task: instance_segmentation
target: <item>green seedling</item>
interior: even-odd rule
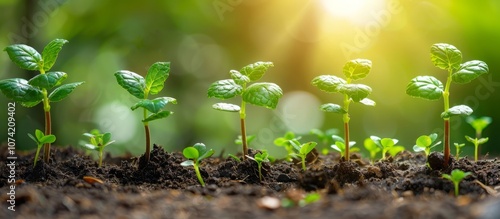
[[[447,179],[453,182],[454,186],[454,190],[455,196],[458,196],[459,194],[459,183],[466,177],[472,173],[468,172],[463,172],[463,171],[458,169],[454,169],[451,173],[451,175],[447,174],[442,174],[442,178]]]
[[[417,138],[416,143],[417,144],[413,146],[413,150],[416,152],[419,152],[424,151],[424,152],[427,158],[428,157],[430,153],[432,148],[436,147],[437,145],[441,144],[441,141],[436,142],[436,140],[438,136],[436,133],[433,133],[429,135],[423,135]]]
[[[481,139],[475,138],[473,138],[469,136],[465,136],[466,140],[474,144],[475,149],[475,153],[474,157],[476,162],[478,159],[478,151],[479,145],[483,144],[487,142],[488,142],[489,138],[488,137],[484,138],[479,138]]]
[[[50,144],[56,141],[56,136],[54,135],[44,135],[44,134],[41,130],[37,129],[35,131],[35,136],[34,136],[29,133],[28,134],[29,137],[37,144],[37,148],[34,160],[34,164],[33,167],[35,167],[38,159],[39,153],[41,149],[44,144]]]
[[[465,145],[465,143],[460,144],[458,143],[454,143],[456,150],[456,157],[457,159],[461,158],[459,156],[461,152],[461,150]]]
[[[323,132],[322,130],[318,129],[312,129],[311,131],[310,129],[310,134],[315,135],[323,146],[324,147],[321,151],[321,152],[323,155],[327,155],[329,151],[328,149],[331,145],[335,144],[334,139],[333,141],[332,135],[336,135],[338,134],[338,130],[336,129],[329,129]]]
[[[268,69],[273,66],[273,62],[258,62],[245,66],[240,71],[234,70],[230,70],[231,79],[221,80],[214,82],[208,89],[208,97],[214,97],[220,99],[229,99],[238,96],[242,97],[241,105],[239,106],[234,104],[224,103],[217,103],[213,105],[213,108],[217,110],[231,112],[239,112],[242,141],[243,159],[246,159],[246,155],[248,154],[248,145],[245,122],[246,116],[246,103],[264,107],[270,109],[275,109],[279,100],[283,95],[282,89],[277,85],[273,83],[254,83],[247,86],[248,83],[254,82],[262,78],[262,77]]]
[[[336,135],[332,135],[331,138],[332,138],[334,142],[335,143],[331,145],[331,148],[337,151],[341,154],[341,157],[346,157],[346,147],[345,140],[341,137]],[[360,150],[360,149],[356,147],[352,147],[357,143],[353,141],[350,141],[348,145],[349,145],[349,151],[352,152],[359,152]]]
[[[381,147],[378,146],[375,142],[375,141],[370,138],[366,138],[364,141],[364,146],[366,150],[370,153],[370,160],[371,164],[373,164],[376,158],[377,154],[381,151],[382,151]]]
[[[241,159],[237,157],[237,156],[232,154],[228,154],[228,156],[238,162],[241,162]]]
[[[190,159],[181,163],[182,166],[193,166],[197,177],[201,185],[204,187],[205,185],[199,169],[199,165],[200,161],[213,155],[214,153],[213,149],[207,150],[206,146],[202,143],[197,143],[193,146],[187,147],[183,150],[183,154],[185,158]]]
[[[288,132],[286,132],[283,137],[279,137],[274,140],[274,144],[281,147],[284,147],[287,152],[287,155],[284,160],[291,161],[294,153],[294,148],[291,142],[293,141],[297,141],[301,139],[300,135],[296,137],[295,133],[294,133],[290,131]]]
[[[108,133],[103,133],[101,134],[99,130],[95,129],[93,129],[88,133],[84,133],[83,135],[89,138],[88,143],[87,142],[83,142],[82,146],[86,149],[90,150],[94,150],[98,152],[98,159],[99,157],[98,167],[102,167],[102,160],[104,148],[109,145],[115,142],[114,140],[111,140],[111,133],[107,132]]]
[[[299,205],[297,206],[303,207],[316,202],[320,201],[321,197],[321,196],[319,193],[313,192],[305,195],[301,198],[298,200],[293,200],[290,198],[286,198],[282,199],[281,203],[282,207],[286,208],[290,208]]]
[[[294,157],[301,158],[302,168],[305,172],[306,168],[306,158],[309,153],[316,147],[317,143],[315,142],[309,142],[302,144],[300,144],[300,142],[296,140],[291,140],[290,142],[294,149],[294,153],[291,155]]]
[[[262,173],[261,171],[262,167],[262,163],[271,161],[269,159],[269,155],[267,151],[266,150],[262,150],[264,151],[255,154],[254,157],[248,156],[247,154],[247,158],[248,158],[257,162],[258,166],[259,180],[262,181]]]
[[[492,118],[490,117],[483,117],[477,118],[477,119],[471,116],[470,116],[466,118],[467,123],[468,123],[475,129],[476,135],[475,142],[479,143],[476,145],[475,143],[475,159],[477,162],[477,157],[480,152],[481,147],[480,149],[479,145],[487,142],[489,138],[481,138],[483,129],[487,127],[492,122]],[[467,136],[466,136],[466,138],[471,138]],[[467,140],[471,141],[468,139],[467,139]],[[481,143],[478,142],[483,142]]]
[[[23,44],[17,44],[9,46],[4,49],[8,54],[11,60],[19,67],[25,70],[34,71],[39,71],[39,74],[28,80],[17,78],[5,79],[0,81],[0,89],[6,97],[15,101],[26,107],[33,107],[42,102],[45,119],[45,136],[49,136],[52,134],[51,121],[51,108],[50,103],[60,101],[68,96],[77,87],[84,82],[79,82],[62,85],[62,82],[68,77],[67,73],[56,71],[49,71],[55,63],[59,53],[62,48],[68,41],[63,39],[55,39],[47,44],[44,48],[41,54],[31,47]],[[47,164],[50,159],[50,151],[51,143],[44,143],[44,160]]]
[[[145,78],[138,74],[127,70],[120,70],[114,74],[119,85],[135,97],[140,100],[130,108],[134,110],[139,108],[143,108],[143,117],[142,122],[145,129],[146,144],[145,159],[145,164],[149,163],[150,157],[150,148],[151,142],[150,137],[149,122],[170,116],[174,112],[163,110],[163,108],[169,103],[177,104],[176,98],[168,97],[160,97],[153,99],[148,99],[149,95],[154,95],[159,93],[164,88],[164,84],[168,77],[170,72],[170,62],[155,62],[149,69]]]
[[[450,116],[469,115],[474,111],[469,106],[461,105],[450,107],[450,102],[449,98],[450,94],[450,88],[451,82],[462,84],[468,83],[489,71],[487,64],[482,61],[475,60],[462,63],[462,54],[457,48],[452,45],[441,43],[431,45],[431,60],[434,65],[439,68],[447,71],[447,79],[444,87],[443,83],[433,76],[417,76],[411,80],[406,89],[406,93],[411,96],[421,98],[428,100],[439,100],[442,96],[444,100],[444,111],[441,115],[444,121],[444,168],[448,167],[450,154]]]
[[[386,138],[382,138],[375,136],[370,136],[370,137],[373,141],[382,151],[382,159],[385,160],[386,158],[386,154],[388,153],[393,157],[397,155],[399,153],[405,150],[404,146],[395,145],[399,142],[398,141],[397,139]]]
[[[375,102],[367,97],[373,91],[369,86],[362,84],[354,84],[350,82],[365,78],[371,70],[372,64],[370,60],[362,59],[355,59],[346,63],[343,68],[343,73],[346,79],[345,80],[339,77],[331,75],[322,75],[317,77],[312,80],[312,85],[318,87],[319,89],[328,93],[341,93],[344,97],[343,106],[331,103],[324,104],[319,108],[323,111],[328,112],[338,113],[343,115],[344,131],[344,138],[346,142],[345,159],[349,162],[349,123],[350,119],[349,112],[349,106],[351,102],[356,102],[371,106],[375,106]]]

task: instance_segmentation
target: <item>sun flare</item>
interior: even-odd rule
[[[347,19],[356,22],[362,22],[366,16],[372,10],[379,7],[384,4],[384,0],[321,0],[322,7],[324,8],[327,13],[334,17]]]

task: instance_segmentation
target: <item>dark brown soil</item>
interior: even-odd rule
[[[16,168],[17,178],[15,212],[8,210],[8,172],[5,152],[1,154],[0,169],[1,206],[0,218],[241,218],[402,218],[478,218],[487,219],[500,218],[500,199],[496,197],[495,187],[500,185],[500,163],[497,159],[475,162],[465,158],[453,160],[449,168],[442,170],[433,170],[429,168],[423,155],[404,152],[396,157],[370,165],[368,161],[361,159],[354,154],[351,162],[340,162],[338,155],[318,156],[304,173],[298,165],[282,161],[263,165],[263,182],[259,181],[257,164],[250,160],[240,162],[230,159],[213,157],[202,162],[201,172],[207,186],[201,187],[192,168],[179,165],[184,159],[180,153],[168,153],[156,145],[152,151],[150,164],[141,170],[137,168],[138,158],[107,158],[102,168],[98,168],[96,162],[79,151],[72,148],[53,150],[50,165],[40,160],[33,169],[33,154],[19,156]],[[441,173],[449,173],[454,168],[473,173],[460,183],[460,196],[455,198],[453,183],[441,178]],[[281,203],[286,199],[300,204],[304,196],[312,192],[320,193],[320,201],[300,206],[282,207]],[[83,179],[88,176],[104,181],[102,183]],[[476,180],[489,187],[489,191],[479,185]]]

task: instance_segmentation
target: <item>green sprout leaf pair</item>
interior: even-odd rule
[[[265,162],[269,162],[269,155],[267,151],[265,150],[261,151],[263,152],[259,152],[254,155],[254,157],[248,156],[247,154],[247,158],[248,158],[256,162],[257,162],[258,165],[259,181],[262,181],[262,173],[261,168],[262,170],[262,164]]]
[[[287,156],[286,156],[285,160],[290,161],[292,161],[292,158],[295,152],[294,151],[294,146],[292,145],[292,141],[298,142],[301,138],[300,136],[296,136],[294,132],[289,131],[285,133],[283,137],[279,137],[275,139],[273,143],[277,146],[282,147],[284,147],[287,152]]]
[[[335,143],[331,145],[331,148],[337,151],[341,154],[341,157],[345,157],[346,146],[345,141],[342,137],[335,135],[333,135],[331,136],[334,142]],[[349,148],[350,152],[357,152],[361,150],[357,147],[352,147],[357,143],[354,141],[350,141],[348,145],[349,145]]]
[[[181,163],[182,166],[193,166],[195,170],[196,175],[200,183],[204,188],[205,184],[199,170],[199,165],[200,161],[213,155],[214,153],[213,149],[207,150],[206,145],[202,143],[198,143],[193,146],[187,147],[183,150],[183,154],[185,158],[190,159]]]
[[[453,182],[454,186],[455,196],[458,196],[459,194],[459,183],[465,178],[472,174],[469,172],[465,172],[461,170],[457,169],[454,169],[451,173],[451,175],[447,174],[442,174],[442,178],[447,179]]]
[[[398,141],[397,139],[387,138],[382,138],[375,136],[370,136],[370,138],[382,151],[382,159],[386,159],[386,154],[388,153],[393,157],[397,155],[399,153],[405,150],[404,146],[395,145],[399,142]]]
[[[81,144],[85,149],[90,150],[94,150],[98,152],[99,161],[98,166],[98,167],[102,167],[102,163],[103,151],[105,147],[115,142],[114,140],[111,140],[111,133],[108,132],[104,133],[100,133],[100,131],[96,129],[94,129],[88,133],[84,133],[83,135],[89,138],[88,143],[84,142]]]
[[[416,141],[416,145],[413,146],[413,150],[416,152],[419,152],[424,151],[424,152],[427,158],[428,157],[430,153],[432,148],[436,147],[437,145],[441,144],[441,140],[436,142],[438,135],[435,133],[433,133],[429,135],[423,135],[418,137]]]
[[[378,146],[372,138],[366,138],[364,142],[364,146],[367,151],[369,151],[370,155],[370,160],[371,164],[373,164],[376,158],[377,155],[381,150],[382,152],[382,148]]]
[[[291,140],[290,142],[293,147],[294,151],[295,152],[291,155],[293,156],[301,159],[302,167],[302,168],[305,172],[306,168],[306,159],[308,154],[316,147],[317,143],[315,142],[309,142],[302,144],[297,140]]]
[[[54,135],[44,135],[44,134],[41,130],[37,129],[35,131],[35,136],[34,136],[29,133],[28,134],[29,137],[37,144],[37,148],[34,160],[34,164],[33,167],[35,167],[37,162],[40,150],[44,144],[49,144],[55,142],[56,138],[56,136]]]

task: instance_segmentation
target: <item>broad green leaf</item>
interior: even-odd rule
[[[474,61],[469,61],[464,63],[460,65],[460,67],[457,71],[452,74],[452,81],[461,84],[468,83],[473,80],[480,76],[480,75],[488,73],[489,69],[487,64],[483,61],[473,60]]]
[[[63,72],[49,72],[45,74],[41,74],[37,75],[29,80],[28,83],[33,86],[46,89],[51,89],[54,87],[58,86],[67,78],[67,74]]]
[[[241,94],[243,90],[242,86],[236,84],[234,80],[230,79],[225,79],[227,80],[220,80],[213,83],[212,83],[208,89],[208,98],[213,97],[221,99],[228,99],[236,96]]]
[[[437,133],[433,133],[429,135],[429,136],[431,140],[431,142],[433,142],[437,139],[438,135]]]
[[[52,135],[45,135],[47,136],[43,136],[40,140],[40,143],[46,144],[47,143],[54,143],[56,139],[56,136]]]
[[[197,150],[200,156],[201,156],[207,152],[206,145],[203,143],[196,143],[193,147]]]
[[[448,118],[452,116],[464,115],[468,115],[472,114],[473,110],[468,106],[464,105],[458,105],[456,106],[450,107],[448,111],[442,113],[441,116],[443,118]]]
[[[4,95],[8,98],[21,103],[36,103],[40,102],[43,98],[43,94],[41,90],[35,87],[28,84],[28,81],[20,78],[14,78],[10,79],[0,80],[0,89]]]
[[[447,174],[442,174],[442,177],[446,179],[448,179],[454,182],[459,182],[463,180],[463,179],[471,174],[470,172],[463,172],[463,171],[459,169],[455,169],[451,172],[451,176]]]
[[[480,132],[484,129],[492,122],[492,118],[490,117],[482,117],[475,119],[474,117],[470,116],[466,118],[467,123],[469,123],[475,130]]]
[[[45,136],[44,134],[41,130],[37,129],[35,131],[35,135],[38,141],[39,143],[41,139]]]
[[[64,44],[68,43],[68,41],[64,39],[55,39],[48,43],[45,47],[42,52],[43,66],[44,71],[46,71],[50,70],[56,61],[59,53],[62,48]]]
[[[372,100],[368,98],[365,98],[363,99],[358,102],[368,106],[374,106],[376,105],[375,101]]]
[[[194,161],[192,160],[187,160],[183,162],[179,165],[184,166],[194,166]]]
[[[399,153],[405,150],[405,147],[401,146],[394,146],[392,147],[388,150],[388,151],[391,156],[394,157]]]
[[[102,141],[103,145],[105,145],[109,143],[111,139],[111,133],[104,133],[102,136]]]
[[[213,105],[212,104],[212,108],[216,109],[217,110],[231,112],[238,112],[240,111],[240,107],[237,105],[226,103],[217,103]]]
[[[174,113],[170,111],[160,111],[160,112],[153,114],[152,114],[145,119],[141,121],[144,122],[149,122],[151,121],[160,119],[165,118],[171,115],[172,114]]]
[[[186,147],[183,151],[184,158],[185,157],[189,159],[192,159],[197,160],[199,157],[199,153],[197,149],[193,147]]]
[[[466,135],[465,137],[467,141],[471,142],[472,143],[473,143],[477,140],[471,137]]]
[[[84,83],[85,82],[74,82],[76,83],[65,84],[55,89],[50,93],[49,98],[50,102],[57,102],[65,98],[71,93],[72,93],[74,89]]]
[[[130,109],[135,110],[140,107],[144,108],[153,113],[157,113],[161,111],[168,103],[172,103],[177,104],[176,99],[168,97],[160,97],[152,100],[146,99],[141,100],[137,103],[132,106]]]
[[[278,103],[279,99],[283,96],[283,92],[279,86],[273,83],[255,83],[251,85],[243,92],[242,97],[243,101],[259,106],[262,106],[271,109],[275,109]]]
[[[339,92],[339,87],[347,83],[345,80],[336,76],[330,75],[321,75],[316,77],[311,81],[312,85],[317,87],[321,90],[326,92],[331,93]]]
[[[247,76],[242,74],[238,71],[234,70],[231,70],[230,73],[231,77],[234,81],[237,84],[242,86],[250,82],[250,78]]]
[[[439,43],[431,46],[431,60],[434,65],[439,68],[442,69],[448,70],[449,69],[457,69],[459,68],[462,61],[462,55],[461,53],[455,46],[443,43]]]
[[[444,86],[439,80],[434,77],[430,76],[417,76],[411,80],[406,89],[406,93],[411,96],[425,99],[430,100],[436,100],[440,99],[444,91]]]
[[[6,47],[4,50],[8,53],[8,54],[11,60],[17,65],[21,68],[27,70],[40,70],[40,68],[42,64],[42,56],[33,48],[29,46],[21,44],[17,44]]]
[[[385,148],[389,148],[395,145],[397,143],[392,140],[394,139],[388,138],[382,138],[380,141],[380,142],[384,149]]]
[[[145,87],[144,92],[146,93],[157,94],[163,89],[165,81],[166,81],[169,75],[170,71],[170,62],[155,62],[149,69],[145,78]]]
[[[345,144],[342,142],[338,141],[336,142],[334,143],[336,144],[331,145],[331,148],[342,153],[342,155],[345,150]]]
[[[364,147],[369,151],[380,151],[380,149],[371,138],[366,138],[364,141]]]
[[[361,79],[366,77],[370,71],[372,66],[372,62],[370,60],[364,59],[356,59],[348,62],[344,65],[343,70],[343,74],[344,74],[346,78],[351,78],[349,79],[356,80]]]
[[[482,138],[478,139],[478,144],[484,144],[484,143],[488,142],[489,138],[487,136],[486,138]]]
[[[331,103],[327,103],[320,106],[320,110],[324,111],[325,112],[329,112],[342,114],[347,113],[340,105]]]
[[[339,91],[339,92],[347,95],[355,102],[359,102],[367,97],[372,91],[372,90],[369,86],[362,84],[347,84],[340,86]]]
[[[214,154],[214,150],[213,149],[209,149],[209,150],[202,154],[200,156],[198,160],[202,160],[211,156]]]
[[[274,66],[272,62],[255,62],[257,63],[250,64],[244,67],[240,70],[240,73],[247,76],[250,80],[251,81],[255,81],[260,79],[265,73],[269,68]]]
[[[300,154],[306,155],[311,151],[314,149],[317,144],[316,142],[309,142],[304,144],[303,144],[300,149]]]
[[[145,89],[146,85],[145,80],[142,76],[130,71],[122,70],[120,71],[119,71],[114,74],[117,80],[118,84],[126,90],[132,95],[140,99],[144,99],[145,95]]]
[[[416,141],[416,145],[420,147],[425,148],[431,145],[432,144],[432,140],[429,136],[425,135],[421,135],[423,136],[418,137]]]

